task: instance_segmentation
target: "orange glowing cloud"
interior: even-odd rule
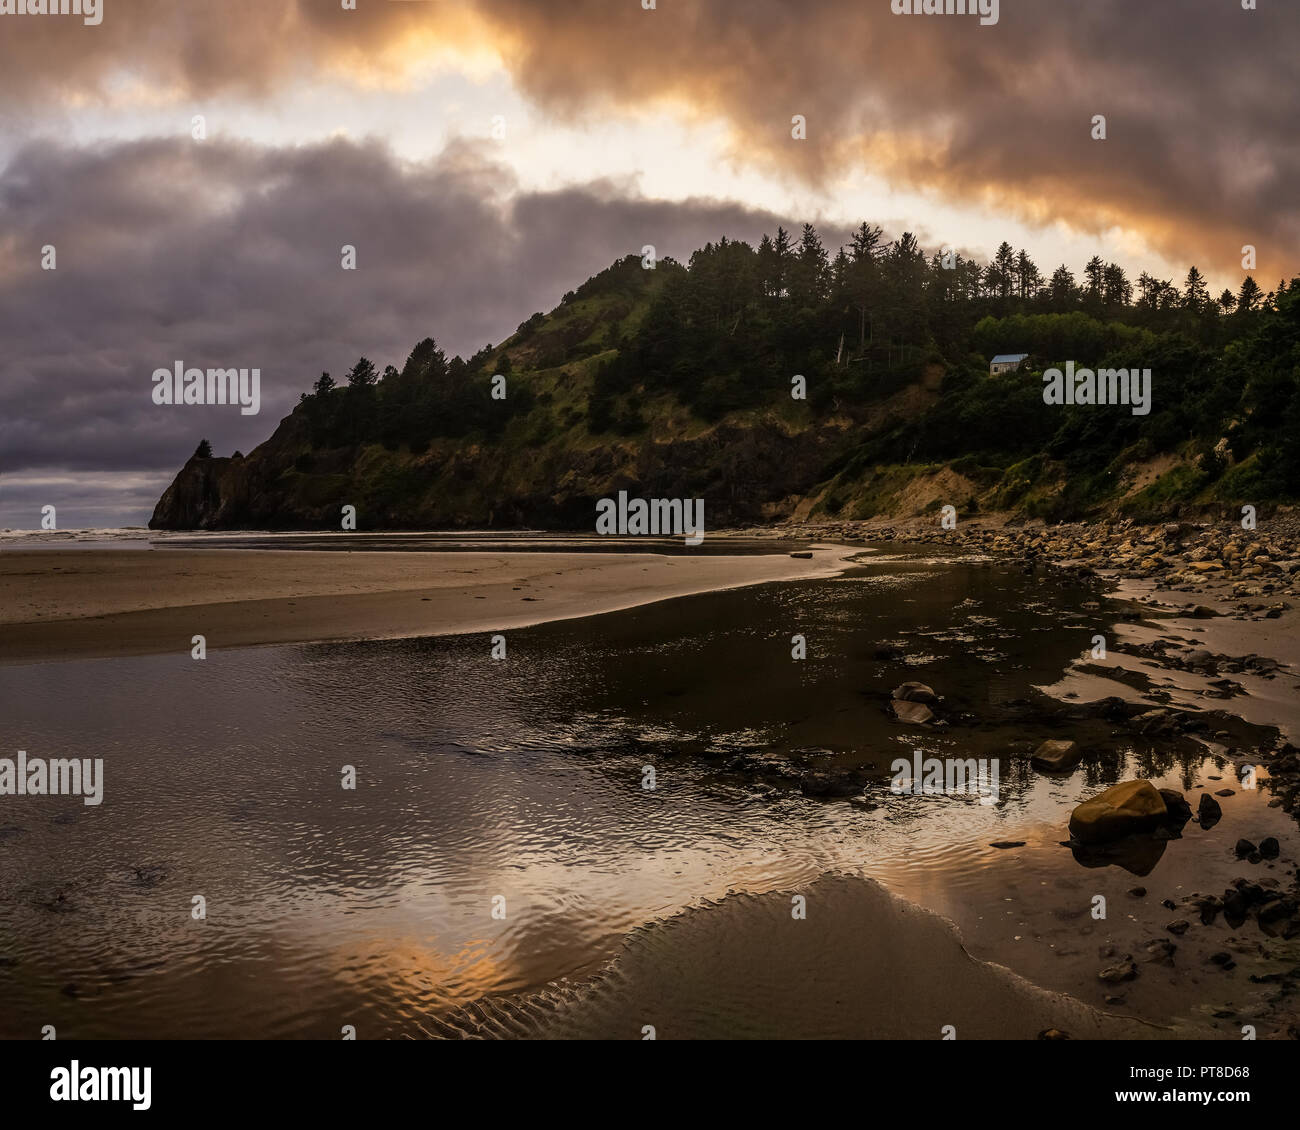
[[[1062,222],[1081,232],[1128,231],[1171,260],[1238,272],[1241,244],[1256,245],[1263,274],[1295,271],[1300,231],[1293,200],[1300,162],[1288,105],[1300,7],[1277,4],[1255,11],[1207,0],[1089,0],[1003,0],[997,25],[985,27],[973,18],[895,16],[886,0],[662,0],[650,11],[634,0],[568,0],[563,5],[524,0],[444,0],[362,3],[356,11],[304,0],[107,0],[102,26],[40,17],[14,23],[0,42],[0,89],[15,121],[38,112],[42,99],[68,101],[146,90],[177,98],[230,94],[266,98],[292,84],[334,82],[399,88],[440,67],[480,73],[504,67],[519,90],[556,121],[579,122],[669,106],[684,118],[726,125],[731,159],[811,185],[830,186],[862,172],[926,196],[972,203],[1030,224]],[[806,119],[806,140],[791,137],[794,115]],[[1106,118],[1106,138],[1095,139],[1093,121]],[[646,161],[672,161],[681,155],[649,152]]]

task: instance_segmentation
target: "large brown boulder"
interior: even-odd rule
[[[1147,780],[1121,782],[1076,807],[1069,820],[1069,830],[1072,837],[1082,843],[1100,843],[1118,839],[1131,834],[1150,830],[1169,818],[1168,809],[1160,791]]]

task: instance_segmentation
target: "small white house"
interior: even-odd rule
[[[991,361],[989,371],[990,375],[1017,370],[1030,354],[1024,353],[1004,354],[994,356]]]

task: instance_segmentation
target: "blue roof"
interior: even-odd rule
[[[997,355],[993,357],[990,363],[993,364],[1022,361],[1030,355],[1027,353],[1020,353],[1018,354],[1007,354]]]

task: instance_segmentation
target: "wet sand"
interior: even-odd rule
[[[1005,923],[962,914],[959,897],[949,909],[967,934],[972,952],[1013,963],[1038,986],[1002,966],[973,958],[952,922],[900,900],[871,881],[829,874],[797,890],[808,899],[808,920],[791,918],[791,892],[731,895],[634,930],[616,960],[589,981],[562,982],[526,996],[490,996],[429,1025],[445,1035],[639,1039],[648,1023],[660,1038],[822,1038],[935,1039],[951,1024],[958,1038],[1033,1038],[1046,1028],[1064,1029],[1074,1038],[1194,1038],[1208,1035],[1206,1019],[1163,1028],[1092,1007],[1109,989],[1095,980],[1102,941],[1135,950],[1169,918],[1156,899],[1183,895],[1188,875],[1168,873],[1149,899],[1151,922],[1138,922],[1122,892],[1133,880],[1117,873],[1108,896],[1125,909],[1117,937],[1084,937],[1065,947],[1079,916],[1077,892],[1043,896],[1056,873],[1022,859],[1025,904]],[[28,552],[0,557],[0,663],[188,650],[190,634],[203,631],[212,647],[488,631],[589,615],[710,590],[838,574],[853,548],[820,548],[811,560],[772,555],[714,558],[543,552],[350,552],[209,550]],[[1249,697],[1205,700],[1209,680],[1160,669],[1169,702],[1185,709],[1220,709],[1295,731],[1275,707],[1294,698],[1294,612],[1269,620],[1233,620],[1228,601],[1203,594],[1222,614],[1210,620],[1181,616],[1119,626],[1109,663],[1082,660],[1047,692],[1058,697],[1139,696],[1103,675],[1113,666],[1135,667],[1129,646],[1157,636],[1232,654],[1255,650],[1278,657],[1284,666],[1273,679],[1244,680]],[[1178,969],[1146,967],[1133,999],[1109,1005],[1156,1018],[1172,1011],[1152,1004],[1159,994],[1181,996],[1200,981],[1206,951],[1226,944],[1249,971],[1258,942],[1193,931],[1181,944]],[[1114,595],[1176,614],[1179,605],[1146,584],[1129,582]],[[1063,833],[1052,825],[1032,837],[1045,855]],[[1042,952],[1035,961],[1021,953],[1027,923]],[[926,890],[904,890],[929,906],[945,903]],[[1234,1000],[1254,1022],[1258,1003]],[[1219,837],[1233,831],[1230,810]]]
[[[1075,1039],[1158,1039],[1187,1034],[1096,1010],[1066,995],[1041,990],[1003,967],[971,958],[950,921],[894,897],[873,881],[829,873],[797,892],[738,893],[635,931],[611,964],[587,983],[560,982],[535,995],[485,999],[431,1025],[430,1034],[455,1038],[644,1039],[647,1024],[657,1039],[943,1039],[948,1025],[955,1039],[1032,1039],[1053,1028]],[[806,899],[806,920],[791,915],[796,893]]]
[[[1119,581],[1114,596],[1147,604],[1170,618],[1144,624],[1126,625],[1119,635],[1120,648],[1166,638],[1189,649],[1205,649],[1217,656],[1262,655],[1277,661],[1280,667],[1267,678],[1247,672],[1234,672],[1231,676],[1245,691],[1223,703],[1210,696],[1212,677],[1185,671],[1170,671],[1145,658],[1140,666],[1159,669],[1171,703],[1190,710],[1217,705],[1256,725],[1277,726],[1292,742],[1300,738],[1300,651],[1300,610],[1288,608],[1274,618],[1235,618],[1234,601],[1224,584],[1208,584],[1201,590],[1199,602],[1219,613],[1215,618],[1199,619],[1177,612],[1173,598],[1183,596],[1159,590],[1151,581],[1127,579]],[[1122,663],[1125,658],[1121,650],[1114,662]]]
[[[784,550],[768,555],[671,556],[651,553],[359,552],[248,550],[31,550],[0,555],[0,662],[35,662],[189,651],[194,634],[205,636],[207,648],[426,636],[502,630],[613,611],[686,595],[777,581],[833,576],[854,549],[822,546],[809,558],[792,558]]]

